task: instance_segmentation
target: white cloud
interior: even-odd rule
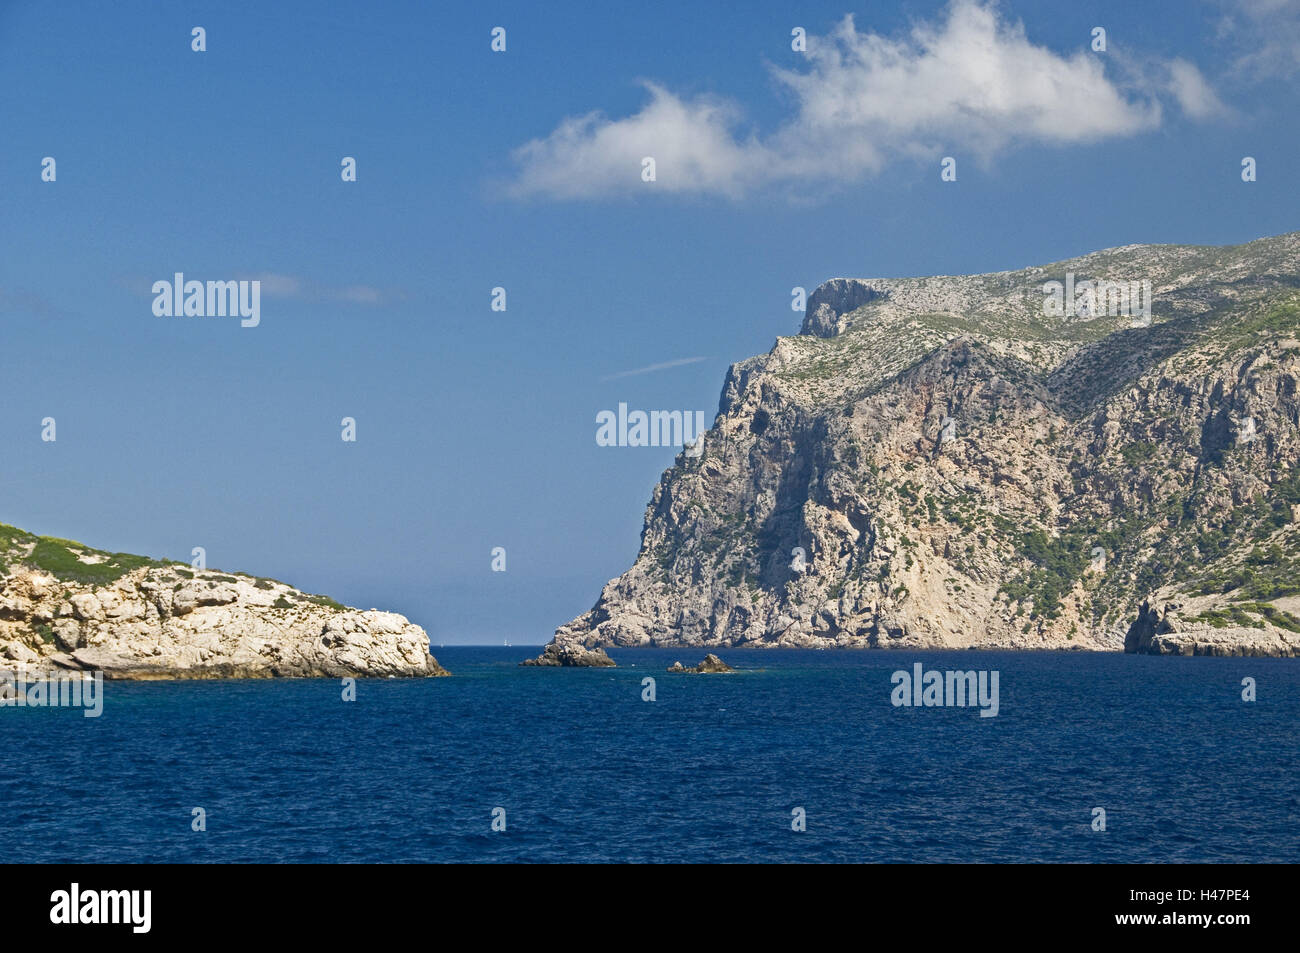
[[[1279,78],[1288,79],[1300,73],[1300,0],[1221,0],[1224,12],[1219,25],[1219,37],[1237,52],[1231,67],[1238,78],[1253,81]]]
[[[326,293],[330,297],[352,303],[360,304],[377,305],[383,302],[383,293],[378,289],[368,286],[356,285]]]
[[[272,273],[264,273],[245,276],[260,281],[262,293],[270,297],[325,302],[341,302],[353,304],[376,305],[383,303],[386,297],[381,290],[370,286],[356,285],[339,288],[315,285],[294,276]]]
[[[762,149],[754,141],[739,142],[732,131],[737,112],[727,103],[705,97],[685,102],[657,84],[644,82],[651,99],[636,115],[613,121],[598,113],[564,120],[547,138],[527,143],[514,152],[521,171],[511,190],[516,195],[540,193],[559,198],[573,198],[641,184],[642,160],[649,155],[656,160],[656,183],[668,191],[701,191],[738,192],[750,174],[748,166]]]
[[[1193,119],[1204,119],[1227,113],[1227,109],[1196,67],[1182,59],[1175,59],[1168,64],[1169,78],[1168,89],[1177,101],[1183,112]]]
[[[705,357],[689,357],[676,359],[650,365],[636,369],[614,373],[600,378],[602,382],[650,373],[705,361]]]
[[[857,31],[852,17],[846,17],[829,37],[809,45],[810,71],[779,70],[776,76],[799,97],[799,115],[791,130],[796,136],[811,134],[829,145],[846,138],[881,151],[894,147],[960,142],[982,151],[995,150],[1016,139],[1068,143],[1134,133],[1159,121],[1158,106],[1127,100],[1105,76],[1102,57],[1081,49],[1068,59],[1029,42],[1021,24],[1001,21],[994,9],[966,0],[953,4],[943,25],[920,24],[907,39],[893,40]]]
[[[984,0],[953,0],[940,22],[918,24],[906,36],[890,38],[858,30],[848,15],[827,36],[809,38],[805,69],[772,69],[774,78],[793,97],[795,112],[767,138],[738,134],[742,116],[738,107],[712,97],[683,99],[661,86],[646,83],[651,99],[637,114],[613,120],[597,113],[564,120],[549,136],[528,142],[513,153],[519,170],[510,193],[568,199],[623,193],[650,187],[665,192],[739,195],[754,187],[785,182],[844,183],[874,175],[896,156],[929,157],[966,152],[985,159],[1017,143],[1089,144],[1154,128],[1162,119],[1161,96],[1170,96],[1191,118],[1205,118],[1223,107],[1195,66],[1181,59],[1162,66],[1160,80],[1131,80],[1124,86],[1106,76],[1106,63],[1121,61],[1116,53],[1096,55],[1084,43],[1067,57],[1030,41],[1021,23],[1008,21]],[[656,182],[647,187],[640,177],[642,156],[656,158]]]
[[[291,276],[269,273],[264,273],[252,276],[252,280],[258,280],[261,285],[261,292],[272,297],[292,298],[299,297],[302,292],[302,284],[299,279]]]

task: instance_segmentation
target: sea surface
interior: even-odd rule
[[[7,862],[361,862],[578,861],[1093,862],[1300,861],[1300,660],[1183,658],[1067,653],[730,650],[719,653],[741,672],[733,675],[667,675],[673,660],[694,665],[702,651],[612,650],[618,669],[536,669],[516,665],[540,648],[434,648],[455,678],[357,681],[357,700],[345,703],[339,680],[106,683],[103,715],[92,719],[73,709],[0,709],[0,838]],[[998,671],[1000,714],[982,719],[978,708],[893,706],[891,674],[919,662],[929,669]],[[1257,701],[1242,701],[1244,677],[1256,679]],[[1105,809],[1106,830],[1093,830],[1094,808]],[[193,831],[195,807],[205,811],[206,831]],[[806,831],[791,830],[797,807],[806,815]],[[643,700],[645,677],[654,677],[655,701]],[[504,808],[505,830],[492,830],[495,808]]]

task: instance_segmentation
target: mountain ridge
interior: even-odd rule
[[[680,455],[654,489],[634,566],[607,584],[592,609],[556,630],[552,660],[619,645],[966,648],[1077,648],[1196,654],[1300,655],[1300,588],[1287,582],[1300,568],[1300,404],[1300,231],[1233,246],[1124,245],[1045,265],[982,275],[892,279],[829,279],[812,292],[799,335],[778,338],[769,352],[730,365],[701,456]],[[1146,291],[1145,309],[1119,314],[1127,290]],[[1063,310],[1055,282],[1075,293]]]

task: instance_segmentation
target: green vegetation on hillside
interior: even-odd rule
[[[18,567],[25,566],[50,574],[60,581],[98,586],[112,584],[129,572],[146,567],[164,569],[184,579],[194,579],[197,573],[186,564],[171,560],[162,560],[126,553],[113,553],[96,549],[79,542],[55,537],[39,536],[6,524],[0,524],[0,579]],[[267,590],[279,585],[288,585],[266,577],[254,577],[242,572],[235,575],[212,572],[205,577],[210,582],[237,583],[241,576],[260,589]],[[342,610],[345,606],[325,595],[305,595],[302,600],[320,606]]]
[[[111,553],[93,548],[79,542],[53,537],[37,536],[12,526],[0,523],[0,573],[7,574],[14,564],[25,564],[48,573],[62,581],[101,585],[114,582],[127,572],[146,566],[166,566],[169,562],[126,553]]]
[[[35,567],[51,574],[62,581],[76,582],[100,585],[112,583],[128,572],[146,566],[159,566],[167,563],[145,557],[122,553],[106,553],[88,548],[77,542],[47,537],[39,537],[27,561]],[[82,557],[90,557],[91,562],[83,561]]]

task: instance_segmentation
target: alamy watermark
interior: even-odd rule
[[[1045,316],[1055,318],[1081,317],[1086,318],[1105,316],[1112,317],[1127,316],[1133,318],[1133,327],[1150,327],[1152,315],[1152,289],[1150,280],[1134,281],[1086,280],[1076,281],[1074,272],[1067,272],[1064,282],[1050,281],[1041,286],[1044,295],[1043,312]]]
[[[152,890],[103,890],[83,889],[79,883],[73,882],[67,890],[56,890],[50,895],[51,908],[49,918],[51,923],[57,925],[129,925],[136,934],[150,933]]]
[[[103,710],[103,675],[101,671],[89,672],[30,673],[21,667],[16,670],[0,670],[0,707],[60,707],[83,708],[84,717],[99,717]]]
[[[704,450],[705,411],[628,411],[626,403],[619,403],[617,412],[603,409],[596,416],[596,442],[598,446],[639,447],[684,447],[687,457],[699,457]]]
[[[895,671],[890,678],[894,687],[891,693],[891,703],[896,707],[965,707],[979,705],[981,718],[997,716],[999,711],[999,671],[924,671],[921,662],[916,662],[911,673],[905,670]]]
[[[213,317],[240,316],[242,327],[256,327],[260,322],[260,280],[201,281],[195,280],[186,281],[183,273],[177,272],[171,281],[164,279],[153,282],[152,292],[155,296],[152,308],[156,317]]]

